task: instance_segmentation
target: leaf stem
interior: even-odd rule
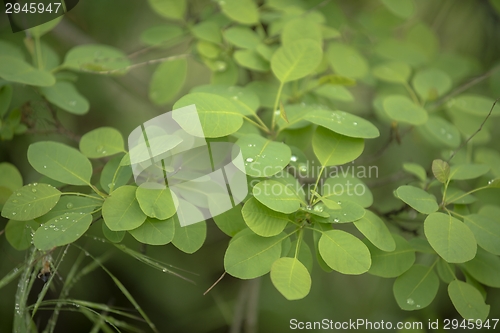
[[[43,69],[44,65],[43,67],[42,53],[41,49],[40,36],[35,36],[34,41],[35,39],[35,49],[37,64],[37,68],[39,69]]]
[[[104,199],[103,198],[99,198],[94,196],[81,193],[77,192],[64,192],[60,194],[63,195],[70,195],[81,196],[96,200],[104,201]]]
[[[321,177],[323,172],[324,172],[325,166],[322,166],[320,170],[320,172],[316,180],[314,187],[312,191],[315,192],[316,192],[319,182],[319,181]],[[310,205],[312,204],[315,197],[315,195],[312,195],[310,199]]]
[[[276,120],[275,119],[275,113],[278,108],[279,103],[282,91],[284,86],[284,82],[280,82],[280,86],[279,86],[275,101],[274,106],[272,112],[272,117],[271,130],[273,131],[275,127]]]

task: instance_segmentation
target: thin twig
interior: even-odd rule
[[[222,275],[203,293],[204,296],[209,292],[223,279],[226,274],[226,271],[224,271]]]
[[[133,64],[129,66],[117,69],[105,71],[96,71],[88,70],[83,68],[79,68],[80,71],[85,72],[96,74],[105,75],[113,74],[114,73],[121,72],[125,70],[129,70],[144,66],[171,61],[172,61],[184,58],[191,56],[191,54],[180,54],[182,55],[178,55],[160,58],[147,61],[139,63]]]
[[[497,98],[494,102],[488,114],[483,121],[478,129],[466,140],[454,151],[446,161],[448,164],[450,161],[456,154],[459,151],[466,145],[470,142],[472,138],[480,132],[487,121],[491,115],[496,104],[500,99],[500,98]]]

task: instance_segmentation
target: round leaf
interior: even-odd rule
[[[480,292],[472,286],[462,281],[456,280],[450,283],[448,287],[448,294],[455,308],[464,319],[477,320],[485,321],[487,318],[490,310],[490,306],[486,304]]]
[[[88,229],[92,221],[92,214],[67,213],[59,217],[52,219],[47,222],[36,231],[33,237],[33,242],[36,248],[44,251],[49,250],[55,247],[72,243],[81,237]]]
[[[257,33],[251,29],[247,27],[241,26],[234,26],[224,31],[224,36],[227,41],[232,44],[238,47],[246,49],[252,49],[256,48],[259,44],[261,39]]]
[[[436,116],[430,116],[428,120],[424,125],[419,127],[425,137],[437,143],[442,146],[453,148],[457,148],[460,144],[461,140],[461,135],[459,131],[456,126],[452,124],[440,117]]]
[[[327,128],[336,133],[355,138],[375,138],[380,135],[379,130],[370,122],[362,118],[346,112],[340,111],[316,110],[308,113],[304,118],[309,121],[320,126]]]
[[[318,127],[314,134],[312,142],[314,152],[322,166],[326,166],[341,165],[354,160],[361,155],[364,149],[364,140],[359,138],[354,138],[338,134],[322,127]]]
[[[333,209],[335,210],[329,209],[325,211],[330,215],[327,222],[332,223],[347,223],[359,220],[365,215],[366,211],[359,205],[354,202],[346,200],[342,202],[343,201],[333,202],[338,204],[339,209]]]
[[[271,268],[270,277],[273,284],[280,293],[288,300],[296,300],[301,299],[308,295],[312,283],[310,275],[307,269],[298,259],[283,257],[274,262]]]
[[[450,179],[459,180],[465,180],[478,178],[483,175],[487,173],[490,169],[489,165],[479,164],[462,164],[458,165],[450,167]]]
[[[328,266],[337,271],[344,274],[351,274],[355,275],[362,274],[368,271],[371,265],[371,259],[369,250],[364,243],[354,236],[344,231],[338,230],[330,230],[323,233],[319,241],[319,251],[321,256]]]
[[[283,170],[290,161],[291,155],[291,151],[289,147],[283,143],[279,143],[268,140],[259,135],[253,134],[249,134],[239,139],[236,143],[240,148],[245,164],[245,170],[242,170],[248,175],[254,177],[269,177]]]
[[[14,191],[23,186],[23,181],[22,176],[18,170],[15,166],[6,162],[2,162],[4,163],[0,163],[0,187],[4,187]]]
[[[434,196],[419,188],[412,186],[406,185],[404,186],[400,186],[396,191],[397,197],[419,212],[425,214],[429,214],[434,212],[438,210],[438,205]]]
[[[234,53],[234,58],[237,63],[244,68],[248,68],[255,71],[267,72],[270,69],[269,62],[265,59],[257,52],[253,50],[247,49],[249,50],[239,50]]]
[[[242,208],[241,205],[236,205],[231,209],[223,213],[213,217],[214,221],[221,231],[222,231],[229,236],[233,237],[239,232],[244,229],[248,230],[247,226],[244,221],[241,212]]]
[[[148,45],[155,46],[175,39],[183,35],[183,31],[181,27],[174,25],[161,25],[159,26],[155,26],[148,29],[143,32],[140,37],[141,41]]]
[[[464,216],[464,222],[474,234],[478,244],[480,246],[487,251],[496,255],[500,255],[500,224],[496,221],[485,216],[477,214],[473,214]]]
[[[388,252],[380,250],[370,243],[366,244],[370,251],[371,252],[372,264],[368,273],[385,278],[394,278],[399,276],[411,268],[415,261],[415,251],[409,243],[402,237],[398,235],[392,235],[396,247],[395,250]]]
[[[373,196],[370,190],[366,184],[358,178],[351,176],[350,172],[354,170],[353,166],[349,166],[345,170],[341,168],[331,168],[328,173],[329,179],[328,177],[322,186],[322,197],[336,202],[352,201],[365,209],[373,204]],[[369,170],[368,178],[372,177]],[[359,177],[363,175],[358,173]],[[363,176],[367,178],[367,175]]]
[[[35,170],[41,174],[60,182],[73,185],[89,185],[92,174],[92,166],[89,160],[81,153],[77,150],[73,148],[57,142],[41,141],[30,145],[28,149],[28,160]]]
[[[34,219],[43,215],[50,211],[57,203],[61,195],[60,191],[48,184],[40,184],[34,183],[23,187],[15,191],[8,199],[3,208],[1,213],[3,217],[10,219],[21,221],[25,221]]]
[[[136,187],[132,186],[122,186],[114,191],[105,201],[102,208],[102,215],[105,222],[109,229],[113,231],[130,230],[138,228],[145,220],[146,216],[142,211],[136,199]]]
[[[413,86],[418,95],[424,100],[434,100],[448,92],[452,87],[452,81],[450,77],[443,71],[438,69],[427,69],[418,72],[414,77],[412,81]]]
[[[370,211],[366,210],[364,216],[359,220],[354,222],[354,224],[359,231],[373,244],[383,251],[394,251],[396,248],[396,244],[384,221],[375,214]]]
[[[407,123],[413,125],[421,125],[425,123],[428,118],[427,111],[421,107],[416,105],[408,98],[404,96],[398,95],[393,95],[385,98],[383,104],[384,109],[389,117],[394,120],[400,122]]]
[[[184,96],[173,105],[174,110],[190,105],[195,105],[205,137],[212,138],[227,136],[237,131],[243,125],[243,119],[239,111],[239,107],[229,99],[217,95],[205,93],[193,93]],[[193,121],[189,115],[178,114],[173,117],[180,125],[185,130],[191,135],[195,135],[198,133],[191,133],[189,129]]]
[[[40,223],[45,223],[54,218],[59,217],[63,215],[71,213],[86,214],[92,213],[96,207],[101,205],[103,201],[98,197],[92,198],[80,196],[70,195],[63,195],[59,200],[55,206],[47,213],[40,217],[36,218],[36,221]]]
[[[163,220],[170,218],[176,213],[176,205],[172,193],[168,187],[153,183],[145,183],[137,188],[136,195],[137,200],[144,214],[152,218]]]
[[[32,236],[39,226],[39,223],[32,220],[24,221],[9,220],[9,221],[5,227],[5,236],[10,245],[16,249],[20,251],[28,249],[32,244]]]
[[[393,286],[394,295],[397,302],[401,309],[410,311],[427,307],[435,298],[439,287],[439,279],[432,269],[434,268],[421,265],[414,265],[414,266],[397,278]]]
[[[496,288],[500,288],[500,281],[498,278],[500,274],[500,258],[497,256],[480,249],[479,248],[477,254],[475,258],[467,262],[463,265],[466,270],[471,276],[482,284],[492,287]]]
[[[348,45],[337,43],[333,43],[328,47],[326,56],[335,73],[347,77],[357,79],[366,76],[368,69],[368,64],[362,55],[355,49]]]
[[[164,62],[157,67],[150,82],[149,91],[149,97],[156,105],[163,105],[172,101],[181,90],[185,82],[187,74],[187,59],[176,59],[178,60]]]
[[[283,29],[281,36],[282,45],[288,45],[294,42],[299,40],[308,39],[316,42],[321,45],[323,39],[322,32],[319,25],[311,20],[305,20],[302,18],[297,18],[291,20],[286,23]]]
[[[280,258],[281,252],[281,244],[284,238],[282,234],[272,237],[263,237],[253,234],[247,234],[233,240],[229,245],[226,251],[224,259],[224,269],[232,276],[242,279],[252,279],[263,275],[269,272],[273,263]]]
[[[148,217],[142,225],[135,229],[129,231],[130,234],[138,241],[145,244],[154,245],[164,245],[169,243],[174,239],[175,226],[174,219],[172,218],[163,221]]]
[[[45,87],[54,85],[56,81],[53,75],[49,72],[36,69],[26,62],[18,58],[2,56],[0,56],[0,78],[9,81],[29,85]]]
[[[115,189],[128,183],[132,175],[132,168],[128,165],[119,165],[123,157],[122,155],[117,155],[109,160],[104,167],[101,173],[100,184],[104,191],[110,194],[111,189]]]
[[[493,105],[494,101],[493,99],[484,96],[467,94],[468,95],[462,95],[452,100],[448,103],[448,107],[452,107],[469,114],[482,117],[481,120],[488,115]],[[491,116],[500,116],[500,111],[498,108],[494,108]]]
[[[260,182],[253,187],[253,195],[258,201],[272,210],[286,214],[290,214],[297,211],[300,206],[300,200],[294,191],[284,184],[280,182],[272,180],[265,180]]]
[[[257,7],[253,0],[226,0],[222,1],[217,2],[221,8],[222,12],[228,17],[233,20],[239,23],[246,24],[254,24],[258,23],[259,15]]]
[[[442,213],[432,213],[425,219],[424,226],[424,232],[432,248],[444,259],[450,263],[462,263],[470,260],[475,257],[477,249],[477,244],[474,235],[468,227],[460,221],[453,217]]]
[[[69,69],[87,71],[101,72],[102,71],[115,71],[118,73],[124,73],[130,65],[130,62],[125,54],[121,51],[115,48],[105,45],[87,44],[85,45],[80,45],[73,48],[66,54],[64,62],[62,66]]]
[[[255,114],[260,105],[259,97],[250,89],[245,87],[210,84],[212,85],[206,85],[198,86],[192,89],[191,92],[201,92],[219,95],[228,99],[232,99],[238,106],[240,106],[239,110],[242,115],[248,115]]]
[[[76,89],[72,83],[62,81],[54,84],[53,86],[41,88],[41,93],[46,97],[48,101],[66,111],[70,113],[78,115],[82,115],[87,113],[89,109],[89,104],[88,100],[79,93]]]
[[[420,165],[415,163],[403,163],[403,169],[409,173],[415,175],[418,179],[422,181],[426,181],[427,177],[427,173],[425,169]]]
[[[203,221],[203,217],[200,211],[196,207],[187,202],[182,203],[188,206],[189,213],[199,215],[195,220],[202,221],[197,223],[185,226],[181,226],[177,217],[178,216],[174,216],[175,224],[175,228],[174,237],[172,243],[175,247],[182,251],[186,253],[191,254],[195,252],[200,249],[205,241],[207,232],[207,225],[205,221]]]
[[[411,67],[407,64],[403,62],[389,62],[384,64],[376,66],[372,71],[374,76],[384,81],[395,83],[403,83],[403,84],[407,82],[411,74]]]
[[[281,233],[289,222],[287,215],[274,211],[263,205],[254,198],[250,198],[243,207],[242,213],[244,220],[251,230],[260,236],[267,237],[275,236]]]
[[[148,0],[150,5],[155,12],[164,17],[170,19],[175,19],[182,20],[185,14],[187,6],[186,0]]]
[[[80,151],[86,156],[90,158],[98,158],[110,156],[125,151],[123,137],[119,131],[110,127],[102,127],[91,131],[82,136],[79,145]]]
[[[315,41],[304,39],[305,40],[300,40],[281,47],[273,54],[271,61],[271,68],[276,77],[283,83],[296,80],[309,75],[320,64],[322,56],[322,51],[320,45]]]

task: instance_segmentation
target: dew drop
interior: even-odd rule
[[[45,165],[42,167],[45,169],[48,167]]]
[[[339,205],[343,204],[339,201],[336,203]]]
[[[296,157],[298,156],[292,155],[290,159],[291,162],[297,162],[298,158]]]
[[[14,200],[11,202],[16,203],[18,202],[18,200]]]
[[[415,302],[414,301],[412,298],[408,298],[407,300],[407,304],[412,305],[414,305]]]
[[[307,168],[305,164],[299,164],[299,167],[298,168],[300,172],[307,172]]]
[[[18,196],[21,196],[21,194],[22,193],[18,192],[17,191],[16,196],[20,197]]]
[[[234,100],[238,100],[238,96],[233,96],[232,99]]]
[[[341,221],[337,218],[336,217],[333,221],[333,222],[338,223]]]
[[[100,145],[96,147],[96,152],[101,153],[102,153],[102,152],[104,149],[105,148],[101,145]]]
[[[164,272],[165,273],[169,271],[165,268],[161,270],[163,271],[161,272]]]
[[[317,205],[314,207],[314,211],[319,212],[323,212],[324,208],[322,205]]]
[[[65,206],[69,209],[71,209],[73,206],[73,204],[71,203],[69,203]]]
[[[16,215],[16,212],[12,212],[12,215]]]
[[[37,190],[33,188],[32,191],[34,193],[38,192],[37,191]]]
[[[356,126],[359,124],[357,122],[353,122],[353,125]]]
[[[246,160],[246,162],[249,162],[250,163],[254,161],[254,159],[250,157],[249,156]]]

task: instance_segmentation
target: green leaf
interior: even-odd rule
[[[419,188],[413,186],[406,185],[398,187],[395,193],[397,197],[417,211],[424,214],[429,214],[437,211],[439,207],[434,196]]]
[[[322,44],[322,40],[323,38],[321,29],[319,25],[311,20],[305,20],[302,18],[297,18],[289,21],[284,25],[283,30],[281,35],[281,39],[282,45],[287,45],[291,44],[296,41],[300,40],[307,39],[314,41],[320,45]]]
[[[6,218],[21,221],[25,221],[34,219],[43,215],[50,211],[56,204],[61,196],[61,192],[52,186],[45,184],[39,184],[35,183],[24,186],[17,190],[9,197],[2,210],[1,215]]]
[[[496,255],[500,255],[500,224],[496,221],[485,216],[478,214],[472,214],[470,215],[464,216],[464,222],[474,234],[476,239],[479,246],[491,253]]]
[[[426,181],[427,177],[426,171],[421,165],[414,163],[403,163],[403,169],[409,173],[414,175],[422,181]]]
[[[284,257],[275,261],[271,267],[270,276],[272,283],[281,294],[288,300],[296,300],[301,299],[308,295],[312,284],[311,277],[307,269],[298,259]]]
[[[194,93],[200,92],[214,94],[230,99],[239,106],[239,110],[242,115],[248,115],[255,114],[260,105],[259,97],[250,89],[246,87],[233,86],[223,85],[211,84],[209,85],[203,85],[195,87],[190,91]]]
[[[389,117],[394,120],[399,122],[406,123],[413,125],[421,125],[425,123],[428,118],[427,111],[421,107],[415,104],[407,97],[400,95],[392,95],[387,97],[383,101],[383,105],[384,109]]]
[[[456,280],[450,283],[448,287],[448,294],[454,306],[461,316],[466,319],[486,321],[491,307],[485,303],[481,293],[474,287],[462,281]]]
[[[230,43],[240,48],[249,49],[253,49],[257,47],[260,43],[261,39],[257,33],[251,29],[247,27],[241,26],[234,26],[226,30],[225,30],[223,34],[225,39]]]
[[[5,85],[0,87],[0,118],[1,118],[9,111],[9,107],[11,102],[13,91],[12,86],[10,85]]]
[[[326,209],[325,212],[329,214],[329,218],[325,221],[319,220],[319,222],[332,223],[347,223],[359,220],[365,215],[366,211],[359,205],[352,201],[345,200],[347,201],[339,201],[335,203],[341,208],[337,209]],[[329,204],[328,201],[325,205]],[[319,211],[322,212],[321,208]]]
[[[145,183],[137,188],[136,197],[142,211],[149,217],[161,220],[165,220],[171,217],[176,213],[175,194],[173,196],[171,190],[163,185],[155,183]]]
[[[110,127],[102,127],[93,130],[83,135],[80,141],[79,146],[80,151],[88,158],[100,158],[114,155],[121,152],[125,152],[123,137],[119,131]]]
[[[105,222],[109,229],[113,231],[130,230],[138,228],[145,221],[146,216],[141,209],[135,195],[137,187],[133,186],[122,186],[114,191],[105,201],[102,208],[102,215]]]
[[[438,275],[442,281],[448,284],[454,280],[455,280],[455,266],[456,265],[447,263],[446,261],[441,258],[440,257],[437,263],[436,268]]]
[[[490,169],[489,165],[479,164],[462,164],[458,165],[455,165],[450,168],[450,179],[459,180],[465,180],[478,178],[483,175],[487,173]]]
[[[255,198],[261,203],[274,211],[289,214],[296,212],[299,208],[301,202],[292,188],[282,183],[274,180],[264,180],[255,185],[252,190]]]
[[[314,133],[312,143],[314,152],[322,166],[327,166],[340,165],[354,160],[361,155],[364,149],[364,140],[359,138],[353,138],[338,134],[322,127],[318,127]]]
[[[160,44],[164,44],[170,41],[175,40],[180,40],[178,37],[182,36],[184,32],[181,27],[174,25],[159,25],[161,26],[156,26],[149,28],[142,33],[140,37],[141,41],[148,45],[153,46],[157,46]]]
[[[365,242],[371,253],[372,264],[368,273],[385,278],[394,278],[399,276],[412,267],[415,261],[415,251],[409,243],[400,235],[393,234],[392,236],[395,242],[395,250],[388,252],[382,250],[367,242]]]
[[[461,140],[461,135],[459,131],[456,126],[450,123],[444,119],[438,116],[430,116],[427,122],[423,125],[417,129],[422,130],[423,136],[429,139],[432,143],[436,143],[442,146],[453,148],[457,148],[460,144]]]
[[[242,24],[250,25],[258,23],[259,17],[259,13],[256,5],[253,0],[225,0],[223,1],[219,1],[218,3],[222,11],[226,16],[235,21]]]
[[[482,117],[481,120],[488,115],[493,105],[494,100],[490,98],[478,95],[466,94],[467,95],[462,95],[448,102],[447,105],[448,107],[452,107],[469,114]],[[500,116],[500,108],[494,108],[491,117]]]
[[[172,218],[164,220],[160,220],[148,217],[142,225],[137,228],[128,231],[136,240],[142,243],[152,245],[164,245],[169,243],[174,239],[175,226],[174,219]]]
[[[73,48],[66,54],[64,62],[62,66],[69,69],[80,71],[100,72],[103,71],[115,71],[122,74],[126,72],[131,63],[123,52],[115,48],[106,45],[90,44],[80,45]]]
[[[56,83],[49,87],[41,88],[40,90],[42,94],[46,97],[48,101],[66,111],[70,113],[78,115],[82,115],[87,113],[89,109],[89,104],[88,100],[79,93],[76,89],[72,83],[62,81]]]
[[[417,72],[412,81],[412,85],[419,96],[425,101],[431,100],[432,101],[445,94],[452,88],[452,81],[450,77],[443,71],[438,69],[431,68]]]
[[[103,169],[101,173],[100,180],[100,184],[104,191],[110,193],[112,188],[113,190],[127,184],[132,176],[132,168],[128,165],[119,165],[123,157],[121,154],[110,159],[106,164]]]
[[[20,59],[21,60],[25,60],[25,57],[23,52],[15,45],[11,43],[4,40],[0,40],[0,48],[2,51],[2,56]]]
[[[283,143],[274,142],[266,139],[259,135],[249,134],[239,139],[236,143],[240,148],[245,164],[245,170],[242,170],[248,175],[254,177],[269,177],[283,170],[289,162],[291,157],[291,151],[289,147]]]
[[[365,59],[357,50],[350,46],[338,43],[331,43],[327,49],[326,56],[331,66],[336,74],[350,78],[357,79],[365,77],[368,72],[368,65]]]
[[[227,136],[237,131],[243,125],[243,119],[239,111],[238,105],[226,98],[212,94],[204,93],[193,93],[184,96],[175,103],[173,107],[174,110],[190,105],[195,104],[203,132],[206,138],[213,138]],[[199,135],[196,130],[190,130],[193,120],[191,115],[184,113],[178,113],[173,115],[174,120],[176,120],[185,131],[192,135]]]
[[[46,87],[54,85],[56,81],[53,75],[49,72],[42,70],[36,69],[26,62],[20,59],[11,57],[0,56],[0,78],[12,82],[36,86]]]
[[[493,254],[489,253],[482,249],[478,249],[477,254],[475,258],[463,264],[463,266],[470,275],[475,279],[484,285],[496,288],[500,288],[500,281],[498,277],[500,273],[500,258]]]
[[[235,277],[242,279],[252,279],[264,275],[270,271],[273,263],[280,258],[281,252],[281,243],[285,238],[283,234],[272,237],[263,237],[253,234],[246,234],[232,241],[227,248],[224,259],[224,267],[227,273]]]
[[[489,165],[491,169],[490,171],[494,177],[500,177],[500,153],[495,150],[487,148],[476,148],[475,151],[475,157],[474,162],[480,164],[485,164]]]
[[[271,61],[271,68],[276,77],[283,83],[296,80],[306,76],[313,72],[320,63],[322,56],[322,51],[320,45],[312,40],[304,39],[305,40],[300,40],[281,47],[273,54]]]
[[[101,206],[103,201],[98,197],[92,198],[80,196],[68,195],[63,195],[59,200],[55,206],[47,213],[39,217],[35,220],[40,223],[45,223],[54,218],[59,217],[66,214],[72,213],[85,214],[92,213],[97,206]]]
[[[375,138],[380,136],[379,130],[370,122],[362,118],[352,114],[341,111],[315,110],[306,115],[304,118],[309,121],[320,126],[327,128],[332,131],[342,135],[354,138]]]
[[[343,86],[330,84],[324,84],[314,89],[314,93],[319,96],[327,98],[333,101],[350,102],[354,101],[354,97],[348,89]]]
[[[169,103],[175,98],[182,88],[185,82],[187,74],[187,59],[178,59],[176,60],[164,62],[157,67],[150,82],[149,91],[149,97],[156,105],[163,105]]]
[[[80,238],[88,229],[92,221],[92,214],[67,213],[59,217],[50,220],[38,228],[33,237],[33,243],[38,250],[46,251],[58,246],[62,246],[73,242]]]
[[[195,25],[191,30],[194,36],[199,39],[204,40],[211,43],[220,44],[222,41],[222,36],[221,31],[217,23],[209,21],[204,21]]]
[[[32,220],[24,221],[9,220],[5,227],[5,236],[10,245],[17,250],[22,251],[28,249],[32,244],[32,236],[39,226],[39,223]]]
[[[276,122],[280,129],[280,131],[287,129],[297,129],[305,127],[311,125],[306,121],[304,119],[307,114],[312,111],[318,108],[314,106],[310,106],[299,104],[293,104],[291,105],[285,105],[284,108],[288,121],[287,123],[281,116],[281,110],[279,115],[275,113]]]
[[[440,159],[434,159],[432,163],[432,171],[437,180],[442,183],[446,183],[448,181],[450,174],[450,167],[448,163]]]
[[[11,164],[3,161],[0,165],[0,187],[4,187],[14,191],[23,186],[23,181],[22,176],[18,170],[15,166]]]
[[[183,19],[186,12],[187,6],[186,0],[148,0],[149,4],[156,13],[168,19],[181,20]]]
[[[351,201],[359,205],[364,208],[370,207],[373,203],[373,196],[367,185],[359,179],[350,175],[348,168],[346,174],[342,168],[339,173],[339,168],[331,168],[328,173],[329,179],[328,177],[322,186],[322,193],[323,197],[335,201]],[[368,175],[364,175],[363,177],[371,178],[370,171]]]
[[[414,265],[407,271],[397,278],[393,286],[393,292],[396,300],[400,308],[408,311],[421,309],[426,307],[435,299],[439,286],[439,279],[432,269],[434,268],[421,265]]]
[[[247,229],[247,226],[244,221],[241,213],[242,207],[241,205],[236,205],[231,209],[219,215],[213,217],[214,221],[221,231],[222,231],[229,236],[233,237],[239,232],[244,229]]]
[[[186,253],[191,254],[195,252],[200,249],[205,241],[206,237],[207,229],[207,225],[205,221],[203,221],[193,224],[185,226],[181,226],[177,217],[178,216],[174,216],[175,224],[175,230],[174,237],[172,243],[175,247],[182,251]],[[192,205],[191,209],[196,209],[198,213],[199,211]]]
[[[338,230],[324,231],[319,241],[319,250],[322,257],[329,267],[341,273],[355,275],[362,274],[368,271],[371,265],[371,259],[369,250],[364,243],[354,236],[344,231]]]
[[[60,143],[47,141],[41,141],[30,145],[28,149],[28,161],[37,172],[60,182],[73,185],[89,185],[92,174],[92,166],[89,160],[81,153],[77,150],[73,148]]]
[[[287,257],[294,258],[296,257],[306,268],[311,275],[313,268],[313,259],[311,251],[308,244],[302,240],[299,247],[298,255],[297,252],[297,240],[292,241],[294,242],[290,242],[290,246],[287,252],[284,245],[282,246],[283,252],[282,250],[282,255],[286,254]],[[290,241],[290,238],[288,238],[283,242]]]
[[[415,10],[415,5],[413,1],[414,0],[381,0],[382,2],[387,8],[390,11],[395,15],[404,19],[406,19],[413,15],[413,14]]]
[[[241,66],[255,71],[266,72],[270,69],[269,62],[260,55],[257,51],[248,49],[246,50],[239,50],[234,53],[234,58],[237,63]]]
[[[462,263],[471,260],[476,256],[477,244],[474,235],[467,226],[457,219],[449,215],[442,213],[432,213],[425,219],[424,226],[424,232],[432,248],[444,259],[450,263]]]
[[[456,205],[467,205],[477,201],[477,198],[470,194],[467,194],[466,192],[451,186],[448,186],[446,194],[446,202],[448,203],[452,203],[452,202]],[[442,192],[444,193],[444,188],[442,188]]]
[[[373,75],[381,80],[394,83],[400,83],[405,84],[408,80],[411,74],[411,67],[407,64],[403,62],[398,62],[390,62],[380,65],[376,66],[372,71]]]
[[[112,231],[107,227],[106,223],[103,222],[102,225],[102,231],[104,235],[106,238],[107,239],[113,243],[120,243],[124,238],[126,232],[124,231]]]
[[[359,220],[354,222],[354,224],[359,231],[374,245],[380,249],[384,251],[393,251],[396,249],[396,245],[395,241],[384,222],[384,221],[375,214],[370,211],[366,210],[364,216]]]
[[[276,236],[281,233],[289,222],[288,216],[270,209],[255,199],[256,198],[250,198],[243,207],[242,212],[243,218],[250,229],[259,236],[266,237]]]

